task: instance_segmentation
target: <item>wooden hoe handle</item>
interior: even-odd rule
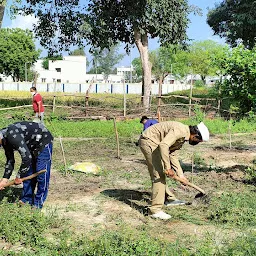
[[[48,170],[40,170],[39,172],[33,173],[33,174],[23,178],[21,178],[22,182],[27,180],[32,179],[43,173],[44,173]],[[15,184],[15,180],[13,180],[9,182],[3,187],[7,187]]]
[[[185,185],[187,185],[195,189],[204,194],[206,194],[204,190],[192,183],[188,182],[185,181],[176,175],[172,176],[167,176],[174,179],[184,184]]]

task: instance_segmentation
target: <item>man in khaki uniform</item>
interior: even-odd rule
[[[178,176],[182,178],[186,181],[178,159],[175,153],[175,151],[180,149],[185,142],[189,140],[189,144],[194,145],[198,144],[200,142],[209,140],[209,132],[207,127],[202,123],[196,126],[191,126],[185,125],[179,122],[169,121],[166,122],[162,122],[149,127],[142,134],[140,140],[140,148],[145,157],[153,184],[152,189],[152,204],[150,208],[151,217],[163,219],[168,219],[172,217],[162,211],[162,209],[166,198],[169,201],[177,201],[175,194],[171,193],[166,184],[166,176],[164,172],[167,172],[168,176],[172,176],[176,172]]]

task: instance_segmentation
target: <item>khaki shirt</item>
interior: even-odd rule
[[[156,144],[158,145],[161,155],[162,160],[164,165],[164,169],[167,170],[171,168],[170,159],[169,153],[172,153],[177,150],[181,148],[185,141],[189,140],[190,134],[189,126],[183,124],[179,122],[171,121],[165,121],[167,122],[162,122],[149,127],[142,133],[142,137],[150,140]],[[174,159],[173,160],[177,157],[173,155]],[[178,161],[173,161],[176,162]]]

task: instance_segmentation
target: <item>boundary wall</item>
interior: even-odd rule
[[[135,94],[142,95],[142,84],[140,83],[110,84],[112,83],[94,83],[90,90],[90,93],[94,93],[127,94]],[[86,92],[90,85],[89,83],[80,84],[78,83],[38,83],[36,86],[39,92],[54,92],[77,93],[86,93]],[[33,83],[21,82],[5,83],[1,82],[0,85],[0,91],[4,91],[8,90],[13,91],[29,91],[30,87],[33,86]],[[162,84],[162,94],[173,93],[171,92],[177,91],[186,90],[190,88],[190,84]],[[155,83],[152,86],[152,95],[159,95],[159,85]]]

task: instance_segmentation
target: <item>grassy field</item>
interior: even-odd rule
[[[48,115],[45,124],[55,136],[50,192],[43,211],[34,211],[27,207],[20,207],[15,203],[22,189],[15,187],[0,192],[0,255],[54,255],[123,256],[127,255],[150,256],[161,255],[172,256],[245,255],[256,255],[256,215],[255,192],[256,178],[255,169],[256,157],[254,141],[255,121],[246,119],[236,122],[219,119],[204,119],[211,133],[210,141],[194,147],[185,144],[178,154],[187,178],[204,189],[208,196],[201,200],[194,200],[197,191],[184,187],[168,178],[168,184],[172,191],[181,199],[187,200],[191,204],[174,208],[163,208],[173,218],[167,221],[153,220],[147,215],[147,208],[150,202],[151,183],[142,153],[135,144],[143,128],[138,119],[116,122],[120,138],[120,149],[121,159],[116,159],[116,145],[113,121],[67,121],[58,116]],[[63,156],[59,143],[58,136],[63,137],[63,145],[68,166],[78,162],[88,161],[97,164],[102,169],[97,175],[78,173],[64,168]],[[31,117],[31,111],[0,112],[0,126],[4,127],[13,122]],[[203,117],[200,113],[189,120],[179,120],[186,124],[197,124]],[[2,175],[5,162],[4,152],[0,149],[0,166]],[[16,154],[16,172],[20,163],[20,156]],[[230,149],[229,128],[232,132],[232,148]],[[194,164],[192,170],[192,155]]]

